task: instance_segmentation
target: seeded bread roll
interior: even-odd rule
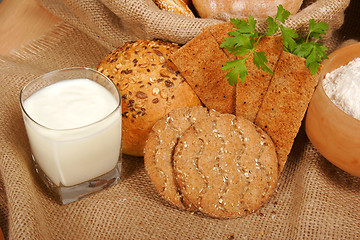
[[[168,60],[168,56],[178,50],[179,46],[175,44],[158,40],[140,40],[135,42],[130,42],[117,49],[99,63],[97,70],[101,72],[112,80],[116,85],[120,91],[122,98],[122,134],[123,139],[122,144],[122,151],[126,154],[136,156],[143,156],[144,147],[149,133],[153,125],[161,118],[168,113],[175,109],[183,107],[201,106],[201,102],[194,92],[181,75],[174,64]]]

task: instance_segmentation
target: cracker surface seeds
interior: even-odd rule
[[[173,111],[166,115],[154,125],[150,133],[145,146],[144,163],[146,171],[156,190],[160,195],[164,199],[173,205],[181,209],[187,209],[192,210],[191,206],[179,191],[176,183],[174,179],[173,166],[173,152],[179,138],[184,131],[197,121],[210,116],[206,108],[198,106],[200,107],[191,107],[180,108]]]
[[[266,133],[249,121],[243,118],[236,119],[234,115],[226,114],[212,116],[197,122],[184,132],[180,138],[174,153],[174,171],[176,180],[183,195],[200,211],[207,215],[218,218],[234,218],[244,216],[259,209],[270,197],[276,185],[278,178],[278,162],[273,142]]]

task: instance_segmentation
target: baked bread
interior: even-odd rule
[[[193,4],[200,17],[205,18],[211,17],[223,12],[241,17],[247,17],[251,15],[256,18],[267,18],[268,16],[275,17],[277,12],[277,6],[281,4],[286,10],[290,11],[291,14],[295,14],[300,8],[302,4],[303,0],[192,0]]]
[[[120,91],[122,98],[122,151],[126,154],[136,156],[143,156],[143,152],[146,140],[153,125],[161,118],[168,113],[175,109],[188,106],[202,106],[201,102],[195,93],[180,74],[175,65],[168,61],[168,56],[178,50],[179,46],[175,44],[158,40],[138,40],[140,41],[126,43],[121,47],[115,50],[100,62],[96,69],[111,79],[116,85]]]
[[[174,12],[175,13],[184,15],[190,17],[195,17],[193,13],[187,4],[188,1],[180,0],[153,0],[156,5],[161,9],[168,11]]]
[[[189,6],[192,4],[192,0],[183,0],[183,2]]]

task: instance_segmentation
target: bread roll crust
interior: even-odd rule
[[[187,4],[188,1],[178,0],[153,0],[156,5],[161,9],[168,11],[174,12],[175,13],[184,15],[190,17],[195,17],[193,13]]]
[[[291,14],[295,14],[300,8],[304,0],[193,0],[192,2],[200,17],[207,18],[223,12],[233,15],[237,15],[240,17],[247,17],[251,15],[256,18],[267,18],[268,16],[275,17],[277,12],[277,6],[281,4],[286,10],[290,11]]]
[[[173,110],[178,108],[190,106],[200,106],[201,102],[194,92],[177,70],[174,64],[168,61],[168,56],[176,51],[179,47],[178,45],[158,40],[139,40],[139,41],[128,43],[117,49],[99,63],[97,69],[111,79],[116,85],[120,91],[122,98],[123,141],[122,146],[123,153],[135,156],[143,156],[143,151],[147,137],[153,125],[163,116]]]

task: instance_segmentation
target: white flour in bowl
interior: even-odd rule
[[[356,58],[344,66],[342,66],[329,73],[327,73],[323,81],[323,87],[326,93],[333,103],[346,113],[351,116],[355,118],[360,120],[360,58]]]

